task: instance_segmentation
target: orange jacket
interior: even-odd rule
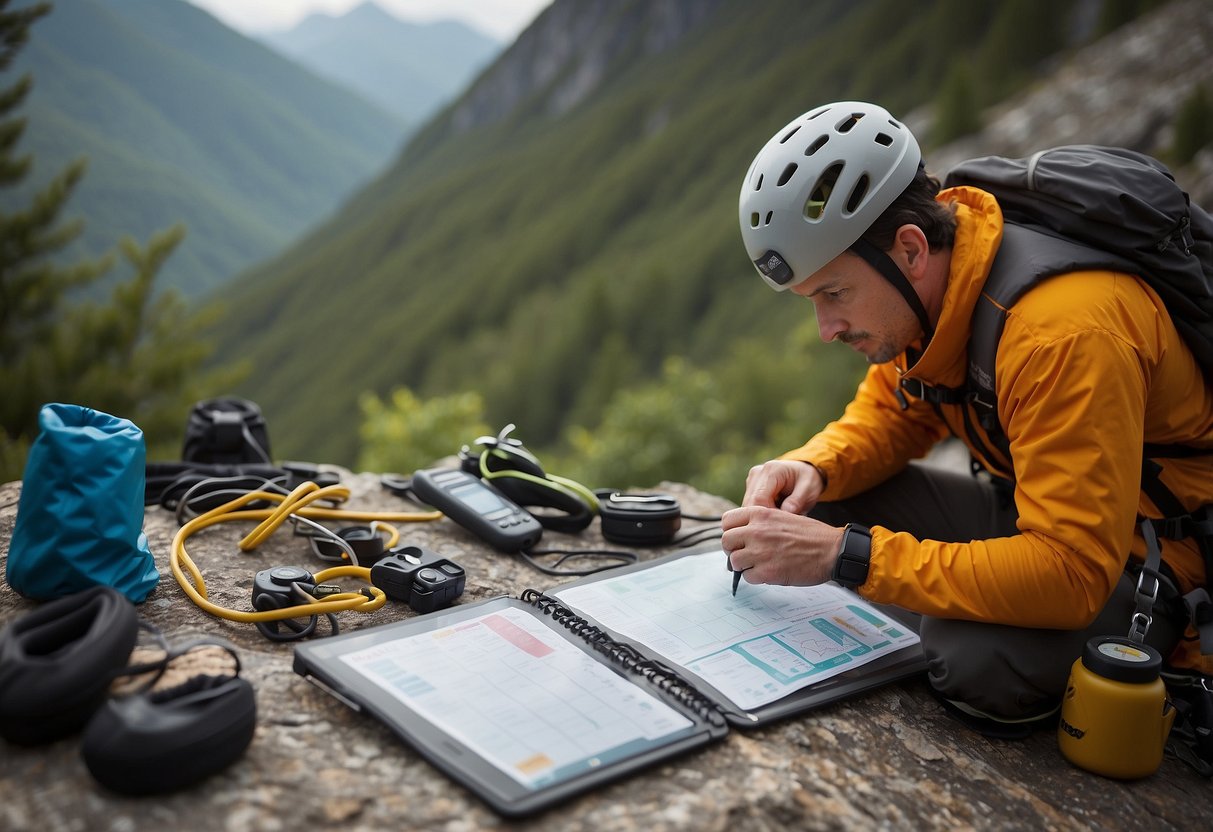
[[[1051,278],[1024,295],[1008,312],[996,363],[998,416],[1011,445],[1019,535],[957,544],[922,539],[873,527],[871,569],[861,595],[928,615],[1036,627],[1075,629],[1088,625],[1105,604],[1125,566],[1127,553],[1143,557],[1145,544],[1135,529],[1135,516],[1162,516],[1140,491],[1142,441],[1213,448],[1213,393],[1155,293],[1136,277],[1110,272],[1078,272]],[[944,406],[945,423],[927,402],[910,398],[910,409],[902,411],[893,393],[906,362],[904,354],[895,362],[871,367],[843,416],[786,458],[812,462],[828,477],[824,501],[853,496],[890,477],[950,433],[965,438],[959,408]],[[1003,215],[992,195],[963,186],[942,192],[938,199],[956,203],[958,226],[944,302],[934,338],[908,376],[932,385],[959,386],[964,384],[971,313],[1002,237]],[[1208,457],[1164,461],[1163,480],[1189,510],[1213,502],[1213,478]],[[1204,567],[1196,544],[1190,541],[1163,541],[1163,557],[1179,577],[1182,592],[1204,583]],[[1194,666],[1200,650],[1189,641],[1170,658],[1179,665]]]

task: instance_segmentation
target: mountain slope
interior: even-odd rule
[[[776,129],[817,102],[851,98],[879,100],[896,113],[908,113],[928,102],[954,62],[992,66],[998,75],[1031,72],[1065,44],[1071,10],[1092,4],[1030,1],[996,5],[944,0],[921,4],[912,17],[894,0],[800,2],[557,0],[469,90],[414,138],[399,161],[307,240],[249,275],[220,334],[223,358],[249,356],[257,369],[244,393],[260,401],[277,430],[275,445],[291,456],[350,463],[356,450],[357,394],[405,383],[424,396],[475,389],[485,396],[491,423],[515,422],[536,447],[555,442],[570,423],[592,427],[612,393],[655,375],[667,355],[683,355],[710,367],[747,338],[783,350],[783,334],[810,313],[807,308],[761,288],[737,238],[736,189],[754,153]],[[944,30],[958,47],[940,58],[939,37]],[[1023,31],[1053,32],[1055,39],[1023,40]],[[1058,24],[1040,29],[1040,16],[1047,12]]]
[[[4,197],[22,205],[32,187],[75,157],[88,156],[91,167],[68,209],[87,220],[82,250],[95,253],[112,246],[123,233],[142,238],[179,221],[187,224],[188,237],[164,269],[164,281],[193,295],[212,287],[249,265],[272,254],[337,206],[338,201],[385,163],[398,144],[399,122],[340,88],[319,79],[270,50],[231,31],[204,12],[180,0],[75,0],[61,4],[35,25],[15,69],[34,73],[34,89],[27,101],[28,128],[23,147],[35,156],[36,171],[29,187]]]
[[[484,67],[501,48],[497,42],[462,24],[448,21],[425,24],[404,23],[369,0],[339,17],[314,12],[290,30],[262,35],[260,39],[321,75],[353,89],[378,106],[411,124],[422,124],[440,106],[463,89],[477,71]]]

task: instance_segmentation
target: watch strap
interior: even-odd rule
[[[833,569],[832,579],[844,587],[855,589],[866,582],[870,568],[871,550],[871,533],[868,527],[852,523],[845,526],[841,548]]]

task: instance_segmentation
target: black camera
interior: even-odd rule
[[[370,569],[371,583],[380,589],[391,599],[406,602],[416,613],[427,613],[448,606],[464,592],[466,579],[464,570],[458,564],[431,551],[414,546],[405,546],[392,549]]]

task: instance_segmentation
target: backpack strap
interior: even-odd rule
[[[973,447],[978,448],[989,464],[998,468],[1003,478],[1013,478],[1013,472],[998,464],[997,458],[1010,459],[1009,442],[998,420],[995,368],[998,346],[1003,333],[1008,309],[1026,292],[1046,278],[1072,271],[1102,269],[1133,272],[1133,265],[1130,261],[1057,236],[1043,228],[1005,221],[1002,241],[973,312],[971,321],[966,384],[960,388],[929,386],[916,379],[901,379],[900,389],[934,404],[961,405],[967,437]],[[974,428],[979,424],[988,440]]]
[[[967,385],[971,391],[980,422],[1005,454],[1008,448],[1006,437],[998,423],[995,373],[997,350],[1003,333],[1008,309],[1030,289],[1049,277],[1076,271],[1105,270],[1135,273],[1136,268],[1131,261],[1058,236],[1038,226],[1005,222],[1002,241],[972,316],[968,358]]]

